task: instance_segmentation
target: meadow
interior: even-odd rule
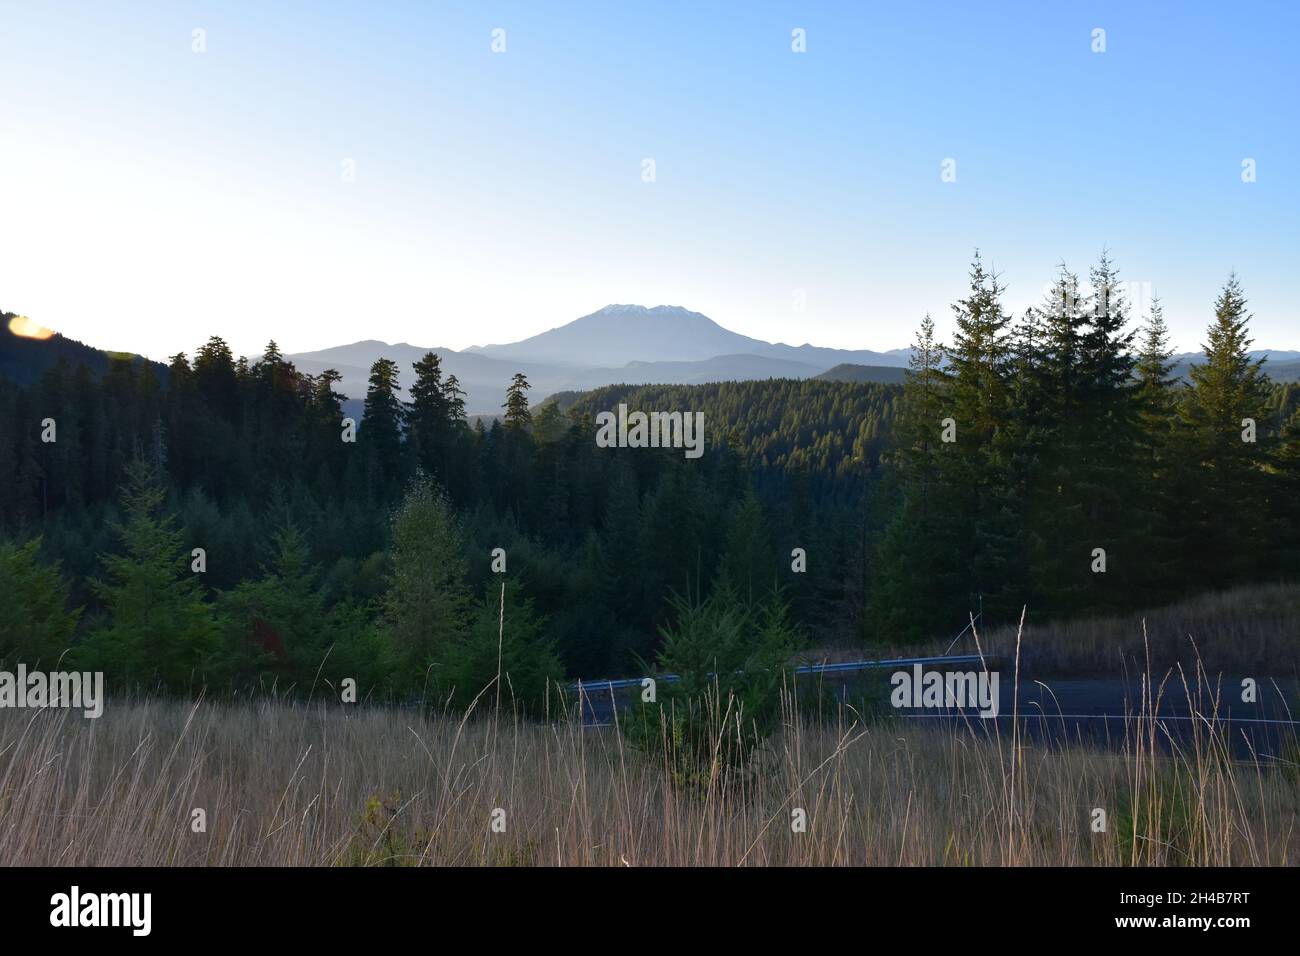
[[[196,701],[111,699],[97,721],[64,710],[0,711],[0,859],[9,865],[318,866],[823,866],[1288,865],[1300,858],[1300,766],[1293,742],[1284,758],[1233,759],[1223,725],[1208,711],[1190,738],[1170,744],[1138,701],[1116,749],[1039,747],[1012,730],[991,738],[959,729],[868,717],[845,707],[815,715],[787,695],[779,728],[753,760],[738,768],[720,757],[689,782],[672,773],[674,738],[665,732],[661,755],[629,747],[621,727],[587,727],[559,700],[548,721],[525,721],[488,691],[469,714],[430,713],[425,709],[260,696]],[[742,721],[723,704],[716,728],[720,756]],[[1177,674],[1165,691],[1183,693]]]

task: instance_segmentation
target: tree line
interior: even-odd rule
[[[1300,422],[1295,385],[1272,385],[1262,359],[1251,360],[1246,294],[1235,274],[1228,279],[1214,303],[1201,362],[1193,365],[1188,382],[1175,378],[1167,328],[1158,298],[1136,324],[1113,262],[1104,253],[1084,282],[1062,265],[1042,302],[1016,320],[1002,307],[1003,286],[976,255],[966,297],[954,304],[955,332],[951,345],[937,341],[929,315],[919,328],[880,489],[889,517],[873,555],[870,618],[878,632],[921,636],[981,609],[988,620],[1013,620],[1025,605],[1042,616],[1154,607],[1178,594],[1300,574]]]

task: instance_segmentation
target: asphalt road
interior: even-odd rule
[[[862,708],[873,716],[903,724],[945,724],[955,731],[1009,741],[1016,727],[1024,739],[1050,746],[1082,744],[1120,750],[1154,720],[1156,746],[1164,750],[1188,746],[1214,732],[1239,759],[1300,761],[1300,696],[1295,678],[1274,680],[1255,674],[1254,700],[1243,700],[1243,675],[1216,676],[1198,688],[1192,679],[1186,688],[1176,673],[1161,687],[1145,688],[1140,678],[1030,679],[1022,674],[1017,694],[1014,675],[999,671],[996,716],[982,716],[977,708],[952,706],[893,706],[890,700],[893,673],[913,670],[902,665],[803,677],[801,698],[818,694],[830,705],[836,700]],[[612,688],[590,683],[583,688],[585,722],[594,726],[612,723],[616,709],[625,710],[640,693],[639,685]],[[943,674],[943,665],[926,664],[921,674],[937,669]],[[954,665],[968,671],[969,663]]]

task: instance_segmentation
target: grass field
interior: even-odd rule
[[[534,724],[487,712],[460,719],[395,708],[253,699],[197,703],[112,699],[98,721],[67,711],[0,711],[0,860],[11,865],[1018,865],[1285,865],[1300,860],[1300,769],[1294,760],[1233,762],[1212,714],[1192,741],[1162,756],[1157,724],[1137,715],[1119,751],[1037,749],[1012,735],[989,741],[964,731],[887,721],[863,724],[846,710],[814,724],[792,709],[751,770],[740,773],[712,765],[700,786],[676,787],[660,758],[630,750],[616,728],[585,728],[569,717]],[[806,812],[806,831],[791,828],[795,809]],[[1107,814],[1104,833],[1092,829],[1097,807]]]
[[[1039,622],[1032,609],[1027,612],[1023,634],[1016,625],[980,629],[980,651],[1007,660],[1013,656],[1020,636],[1022,670],[1062,678],[1085,675],[1115,677],[1125,673],[1160,672],[1180,664],[1190,672],[1199,665],[1211,674],[1225,673],[1291,677],[1300,676],[1300,583],[1271,583],[1202,594],[1130,615],[1094,616],[1070,620]],[[869,648],[819,648],[799,655],[804,662],[838,661],[869,657],[884,657],[977,652],[975,640],[969,630],[953,643],[953,635],[918,645],[882,645]]]

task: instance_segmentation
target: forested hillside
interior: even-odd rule
[[[0,312],[0,378],[22,384],[36,383],[46,370],[61,359],[74,366],[85,365],[93,375],[97,376],[108,370],[109,354],[57,333],[49,333],[48,338],[34,338],[15,334],[11,329],[11,322],[23,320],[13,313]],[[157,363],[150,363],[161,381],[165,383],[165,368]],[[124,355],[137,365],[146,362],[141,356]]]
[[[355,677],[366,692],[406,695],[484,685],[496,672],[498,617],[505,615],[507,660],[520,678],[636,673],[657,649],[677,595],[766,609],[815,646],[954,634],[981,606],[990,624],[1015,618],[1025,604],[1038,619],[1149,606],[1187,591],[1300,574],[1300,387],[1270,382],[1266,366],[1250,360],[1245,293],[1233,278],[1215,302],[1204,357],[1186,385],[1174,377],[1161,310],[1132,317],[1105,258],[1084,283],[1063,270],[1046,301],[1015,320],[1002,310],[1000,284],[976,259],[951,345],[937,342],[929,318],[922,325],[905,385],[789,379],[690,386],[611,386],[530,406],[525,376],[501,384],[503,416],[489,427],[467,421],[460,386],[432,353],[407,368],[377,360],[356,422],[348,421],[334,372],[304,375],[271,343],[257,361],[238,360],[217,336],[160,371],[128,358],[109,358],[104,372],[58,360],[31,385],[0,379],[0,584],[7,603],[0,660],[51,661],[70,648],[76,666],[106,670],[114,681],[175,689],[275,680],[282,688]],[[691,461],[678,448],[598,448],[594,418],[623,404],[641,411],[703,412],[707,437],[704,457]]]
[[[844,494],[852,483],[878,464],[900,387],[874,383],[858,384],[812,380],[780,380],[728,382],[695,386],[667,385],[615,385],[580,393],[561,393],[552,399],[565,413],[595,416],[599,411],[615,409],[619,404],[649,412],[687,409],[703,412],[711,446],[726,443],[757,471],[805,475],[818,496]]]
[[[310,682],[324,659],[323,679],[359,676],[371,686],[400,692],[422,686],[426,665],[454,644],[471,657],[474,634],[490,643],[495,674],[497,578],[491,570],[493,548],[506,551],[506,617],[535,639],[528,653],[581,677],[630,670],[654,651],[671,592],[707,593],[723,575],[747,602],[783,584],[801,623],[827,640],[858,634],[865,604],[861,489],[873,466],[892,392],[818,383],[782,382],[683,389],[683,401],[709,396],[709,430],[734,410],[737,425],[749,431],[764,480],[761,500],[744,449],[710,439],[704,459],[688,462],[678,450],[597,449],[590,415],[551,403],[530,410],[524,377],[503,384],[504,414],[490,427],[468,425],[456,380],[443,377],[435,354],[407,370],[412,402],[398,401],[399,368],[377,361],[352,442],[333,375],[303,376],[271,345],[254,364],[235,359],[224,341],[213,337],[193,354],[173,357],[166,391],[150,368],[115,359],[102,379],[59,362],[32,388],[0,381],[0,520],[10,541],[2,559],[27,626],[0,634],[0,657],[48,657],[74,641],[80,661],[102,664],[109,673],[188,687],[194,678],[239,682],[261,676]],[[816,424],[820,417],[845,424],[869,458],[856,473],[846,462],[856,442]],[[789,554],[796,545],[810,554],[807,574],[792,575]],[[782,406],[788,409],[769,426],[743,409]],[[781,399],[804,390],[818,402],[801,411]],[[142,627],[167,654],[135,647]],[[418,580],[446,573],[433,597]],[[432,527],[403,546],[401,528]],[[41,441],[45,419],[55,422],[55,441]],[[195,571],[194,548],[203,548],[203,571]],[[835,495],[837,475],[849,490]]]

